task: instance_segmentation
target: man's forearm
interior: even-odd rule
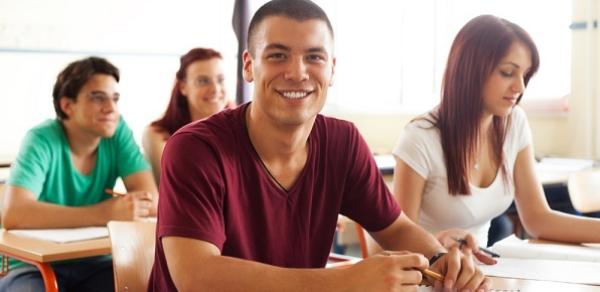
[[[189,268],[189,272],[175,275],[172,271],[171,275],[179,291],[197,291],[207,290],[230,291],[336,291],[344,288],[344,278],[342,269],[297,269],[283,268],[246,260],[222,256],[212,256],[201,261],[201,267]]]
[[[23,206],[13,206],[9,209],[6,209],[3,218],[3,226],[7,229],[21,229],[44,228],[61,228],[91,226],[101,226],[106,225],[108,218],[97,205],[82,207],[71,207],[43,202],[31,202]]]
[[[446,251],[445,249],[434,236],[410,220],[402,213],[397,220],[389,227],[381,231],[373,233],[372,235],[383,248],[387,250],[405,250],[422,254],[429,258],[438,253]]]

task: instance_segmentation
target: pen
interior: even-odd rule
[[[105,189],[105,192],[108,194],[112,195],[113,197],[124,196],[127,194],[123,193],[117,192],[111,189],[107,189],[109,188]]]
[[[500,257],[500,255],[486,248],[480,247],[478,249],[494,258]],[[453,237],[453,239],[462,245],[466,245],[467,243],[465,239],[461,239],[459,238]]]
[[[436,280],[443,281],[445,277],[438,273],[426,268],[427,269],[421,270],[420,270],[424,275],[434,279]]]

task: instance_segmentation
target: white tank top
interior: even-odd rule
[[[421,200],[418,223],[433,234],[449,228],[460,228],[472,232],[476,237],[479,244],[484,246],[487,242],[488,234],[491,219],[503,213],[510,205],[514,198],[514,183],[511,179],[506,184],[499,170],[494,180],[488,187],[480,188],[470,184],[471,195],[449,195],[448,188],[446,170],[439,132],[430,122],[423,120],[418,120],[408,124],[399,139],[393,151],[394,155],[402,160],[426,181]],[[507,169],[511,177],[514,170],[514,166],[518,153],[531,143],[530,129],[524,111],[517,105],[511,113],[512,121],[507,133],[503,151]]]

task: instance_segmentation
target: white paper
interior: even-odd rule
[[[549,243],[529,243],[512,235],[494,244],[491,249],[495,252],[501,255],[502,258],[540,259],[553,260],[580,261],[600,263],[600,248],[596,245],[572,245]]]
[[[50,229],[21,229],[9,230],[8,232],[15,235],[39,239],[61,243],[66,243],[101,238],[108,237],[108,231],[107,227],[83,227],[81,228]]]
[[[540,162],[535,166],[539,170],[547,171],[564,172],[574,172],[592,168],[594,165],[594,160],[583,159],[561,158],[542,158]]]
[[[600,263],[575,261],[546,260],[534,259],[522,259],[508,258],[500,257],[496,265],[481,265],[479,266],[485,275],[492,276],[510,278],[549,281],[570,283],[596,285],[600,285]]]

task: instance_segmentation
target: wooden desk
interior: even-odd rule
[[[492,288],[497,290],[506,291],[558,291],[581,292],[596,292],[600,291],[600,286],[585,285],[546,281],[529,280],[493,277],[489,277],[492,281]]]
[[[97,239],[70,243],[59,243],[17,236],[9,233],[2,228],[0,231],[0,253],[13,258],[35,265],[40,271],[42,275],[46,291],[58,291],[56,277],[50,263],[55,261],[77,259],[102,255],[106,255],[111,253],[110,238]]]

